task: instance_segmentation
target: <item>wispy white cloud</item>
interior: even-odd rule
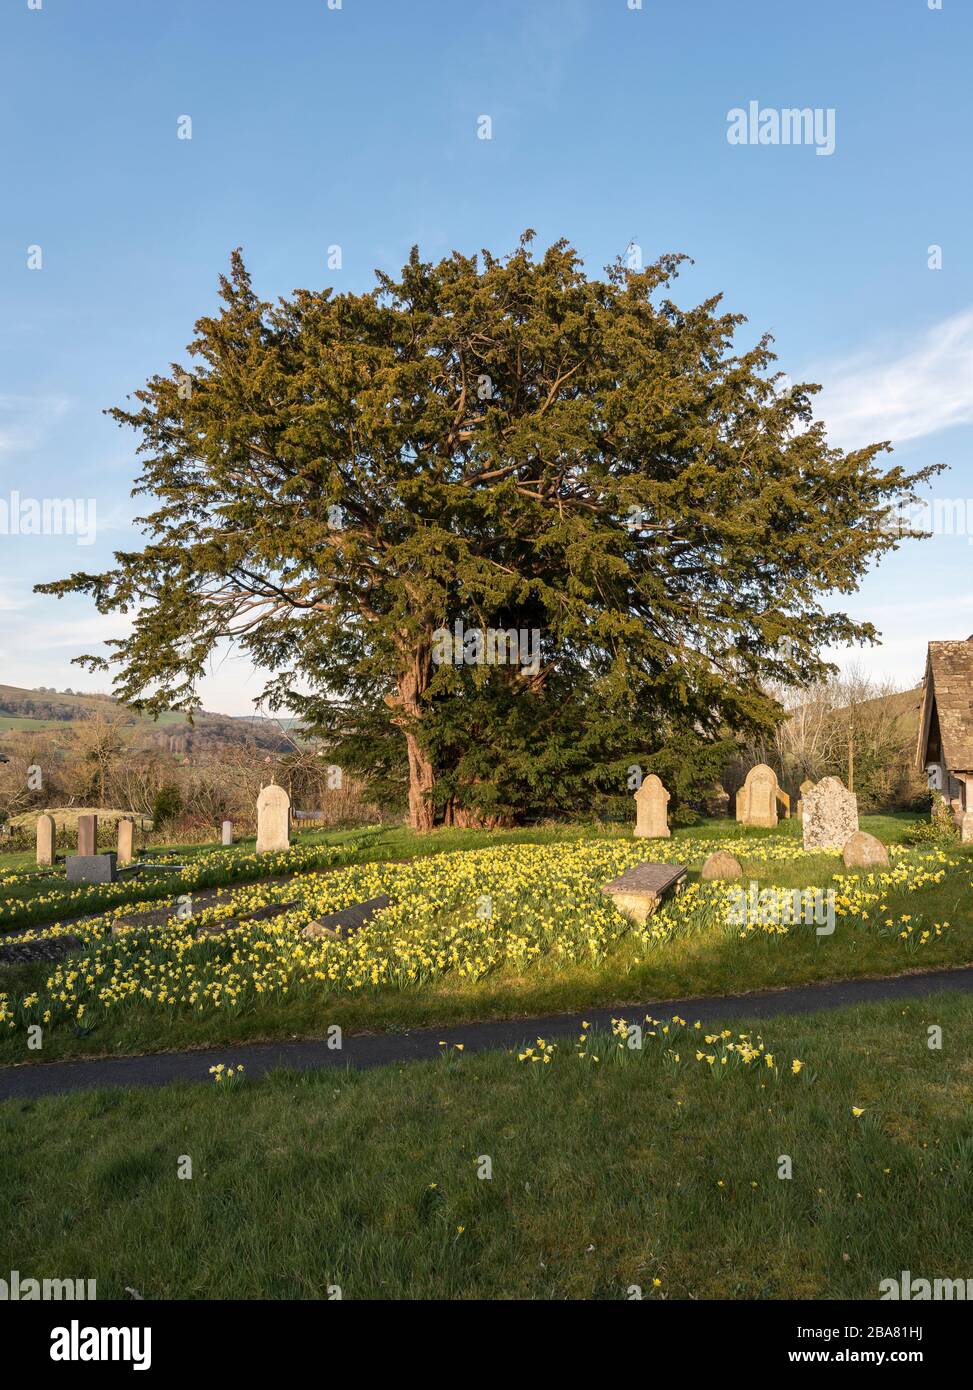
[[[816,378],[825,386],[816,403],[816,411],[826,423],[830,442],[847,449],[886,438],[896,443],[917,439],[953,426],[973,423],[973,309],[968,309],[930,327],[912,344],[887,345],[816,369]]]
[[[67,398],[51,395],[26,396],[22,395],[0,394],[0,454],[14,452],[33,448],[40,442],[51,422],[66,411],[70,402]]]

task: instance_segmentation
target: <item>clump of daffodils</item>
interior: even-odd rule
[[[222,1063],[209,1067],[209,1072],[217,1084],[226,1085],[235,1081],[243,1081],[244,1065],[239,1063],[236,1067],[229,1067]]]

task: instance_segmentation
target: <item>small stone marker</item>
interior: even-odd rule
[[[47,867],[53,866],[56,856],[56,822],[52,816],[45,813],[38,817],[36,829],[36,862],[38,866]]]
[[[850,838],[859,831],[857,799],[854,794],[848,791],[838,778],[829,776],[824,778],[804,796],[803,845],[805,850],[825,849],[842,850]]]
[[[67,881],[75,883],[111,883],[117,880],[117,862],[115,852],[105,854],[68,856],[65,862]]]
[[[634,796],[637,810],[637,818],[634,836],[644,838],[668,838],[671,834],[667,819],[667,806],[671,796],[657,775],[651,774],[643,780]]]
[[[78,857],[91,857],[97,855],[97,837],[98,819],[96,815],[90,814],[86,814],[78,816]]]
[[[285,850],[289,847],[289,819],[290,801],[287,791],[273,782],[261,790],[257,802],[257,816],[258,820],[256,852],[261,853]]]
[[[749,771],[743,786],[737,794],[736,817],[738,822],[756,827],[772,828],[778,825],[777,801],[779,790],[776,774],[767,764],[758,764]]]
[[[119,820],[117,828],[117,861],[120,866],[126,866],[132,863],[134,855],[134,821],[129,818]]]
[[[391,905],[391,900],[388,895],[380,895],[374,898],[328,915],[323,918],[311,921],[303,930],[302,935],[307,938],[331,937],[336,938],[353,934],[372,919],[375,914]]]
[[[848,839],[843,848],[843,861],[846,868],[876,868],[889,866],[889,856],[886,846],[874,836],[866,832],[859,830]]]
[[[702,865],[701,874],[701,879],[705,881],[743,878],[743,870],[739,861],[725,850],[719,850],[709,855]]]
[[[604,886],[601,891],[611,897],[616,908],[632,921],[641,924],[656,910],[663,896],[672,889],[678,892],[685,880],[686,874],[685,865],[643,862],[634,866]]]
[[[234,837],[233,822],[225,819],[222,823],[222,846],[231,846],[234,842]]]

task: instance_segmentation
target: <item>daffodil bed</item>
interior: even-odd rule
[[[106,884],[69,885],[62,873],[34,868],[0,873],[0,891],[7,888],[9,896],[0,898],[0,934],[41,922],[142,902],[164,899],[171,892],[183,893],[272,878],[276,876],[349,863],[379,831],[370,828],[335,845],[324,843],[296,844],[283,851],[258,854],[252,849],[213,849],[196,854],[178,870],[175,854],[156,854],[142,876]],[[13,939],[0,936],[0,942]]]
[[[260,1020],[228,1031],[227,1037],[327,1026],[341,1003],[366,1000],[366,1009],[341,1013],[344,1023],[377,1026],[399,1020],[394,1000],[413,1001],[407,1022],[445,1020],[449,1012],[422,1011],[422,1000],[464,999],[457,1016],[476,1017],[478,999],[489,1013],[518,1012],[535,980],[574,979],[580,994],[555,1003],[616,1002],[650,988],[657,998],[691,993],[693,961],[709,963],[701,992],[717,993],[774,982],[909,968],[921,950],[937,965],[958,959],[939,950],[955,931],[941,911],[944,886],[968,894],[969,867],[941,850],[894,850],[890,869],[860,875],[839,873],[840,858],[831,856],[834,934],[787,917],[793,889],[761,887],[760,908],[741,923],[733,913],[735,885],[694,882],[639,928],[619,914],[600,886],[637,861],[673,857],[667,843],[612,840],[550,845],[520,845],[433,856],[404,863],[356,865],[339,872],[300,874],[283,883],[241,886],[224,901],[165,928],[112,927],[124,908],[67,929],[57,925],[7,939],[21,942],[55,940],[68,929],[83,946],[22,994],[0,994],[0,1028],[26,1060],[34,1060],[22,1042],[35,1024],[50,1037],[60,1030],[99,1029],[117,1019],[138,1017],[143,1045],[161,1042],[165,1031],[189,1020],[212,1020],[218,1037],[224,1020]],[[383,893],[392,904],[349,939],[306,938],[301,931],[315,918]],[[799,874],[805,852],[793,838],[770,837],[746,843],[746,864],[762,879]],[[199,935],[199,931],[271,903],[296,904],[275,918]],[[678,845],[681,863],[698,864],[719,842],[684,839]],[[170,1046],[184,1040],[177,1027]]]
[[[714,1033],[679,1020],[642,1020],[641,1047],[631,1047],[632,1014],[609,1035],[583,1030],[574,1043],[533,1042],[523,1053],[447,1051],[439,1061],[358,1072],[277,1073],[254,1082],[230,1046],[211,1083],[201,1058],[198,1085],[89,1092],[0,1105],[4,1181],[0,1186],[0,1266],[25,1278],[78,1270],[97,1281],[98,1298],[186,1299],[259,1298],[320,1299],[879,1299],[883,1279],[967,1277],[973,1267],[973,1226],[968,1217],[973,1000],[951,993],[756,1025],[743,1018]],[[173,1180],[188,1156],[192,1181]],[[932,1028],[941,1030],[942,1048],[928,1046]]]

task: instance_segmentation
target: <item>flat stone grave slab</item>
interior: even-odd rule
[[[221,934],[252,922],[270,919],[291,910],[297,906],[296,900],[282,903],[269,904],[243,913],[239,916],[227,918],[200,926],[196,930],[196,936],[208,936]],[[178,924],[178,904],[161,908],[127,914],[117,920],[112,927],[112,935],[119,935],[119,929],[165,927]],[[205,900],[201,895],[193,900],[195,912],[219,902],[219,898],[211,894]]]
[[[641,923],[656,910],[664,895],[673,891],[678,892],[686,877],[685,865],[645,862],[635,865],[601,888],[603,893],[611,897],[616,908],[636,923]]]
[[[329,937],[336,938],[350,936],[365,925],[380,911],[392,905],[390,897],[383,894],[369,900],[351,906],[311,922],[305,927],[302,934],[306,937]]]

